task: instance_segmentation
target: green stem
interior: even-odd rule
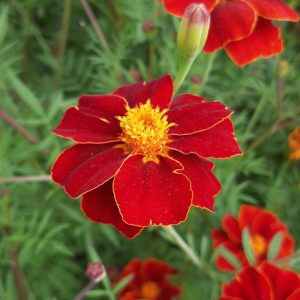
[[[185,242],[174,228],[173,226],[163,226],[164,230],[174,239],[179,247],[199,269],[204,270],[209,276],[213,278],[215,276],[214,275],[199,258],[192,248]]]
[[[57,66],[58,66],[56,71],[54,83],[55,87],[59,87],[59,85],[63,69],[63,63],[65,52],[68,37],[70,22],[72,4],[71,0],[64,0],[64,7],[62,19],[62,25],[60,35],[60,39],[57,56]]]
[[[89,231],[87,231],[85,237],[87,251],[90,257],[93,262],[101,261],[101,259],[96,250],[94,247],[91,235]],[[114,294],[112,289],[110,280],[107,274],[106,273],[102,280],[104,287],[107,292],[108,299],[112,300],[116,300],[116,298]]]
[[[206,64],[202,80],[200,88],[200,94],[202,93],[205,86],[208,81],[212,70],[213,64],[217,55],[216,53],[209,55]]]
[[[174,95],[178,91],[187,75],[196,57],[192,58],[188,58],[184,57],[181,56],[179,59],[179,67],[177,75],[174,82]]]

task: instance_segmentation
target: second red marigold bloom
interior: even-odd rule
[[[144,227],[155,225],[168,225],[177,224],[185,220],[191,206],[213,210],[215,196],[221,187],[212,170],[214,165],[206,158],[226,158],[241,154],[241,151],[235,139],[233,125],[229,118],[233,111],[218,101],[209,102],[204,98],[189,94],[180,95],[171,103],[173,92],[173,82],[170,75],[166,75],[161,78],[148,83],[142,82],[119,88],[111,95],[89,95],[80,97],[78,107],[72,107],[67,110],[59,125],[52,131],[58,135],[72,140],[77,143],[59,155],[52,168],[52,176],[54,181],[61,185],[73,199],[83,195],[81,206],[83,212],[92,221],[113,225],[126,236],[132,238],[142,231]]]
[[[258,264],[264,260],[266,260],[270,244],[274,236],[278,233],[282,233],[282,242],[277,254],[276,259],[292,255],[294,251],[295,241],[289,233],[288,231],[288,227],[282,222],[271,212],[255,206],[247,205],[241,205],[237,219],[231,215],[226,215],[222,220],[222,230],[213,230],[212,234],[213,246],[215,249],[221,246],[225,248],[233,254],[240,262],[242,267],[245,267],[249,265],[245,255],[245,253],[242,242],[242,236],[243,230],[248,229],[250,233],[250,240],[249,242],[255,257],[256,264]],[[219,256],[216,261],[218,269],[225,271],[233,271],[236,269],[224,257]]]
[[[237,65],[242,66],[250,63],[260,58],[267,58],[279,54],[283,49],[283,41],[281,37],[280,29],[272,24],[272,21],[288,21],[297,22],[299,18],[296,12],[281,0],[228,0],[224,1],[212,0],[162,0],[166,11],[178,17],[182,17],[187,7],[193,4],[203,4],[211,13],[211,25],[207,41],[203,50],[208,53],[212,53],[222,48],[224,48],[227,53],[230,57]]]
[[[133,279],[125,289],[123,289],[120,295],[120,300],[137,300],[141,299],[154,300],[169,300],[173,299],[181,294],[181,289],[177,286],[169,281],[167,277],[171,275],[175,275],[179,272],[177,270],[166,263],[162,261],[153,258],[149,258],[143,261],[136,259],[131,260],[127,266],[123,270],[120,276],[119,280],[129,275],[133,275]]]
[[[299,274],[291,270],[282,269],[266,261],[256,268],[252,267],[248,267],[237,274],[236,278],[222,287],[222,295],[218,300],[300,300],[300,279]]]

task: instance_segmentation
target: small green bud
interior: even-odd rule
[[[208,34],[210,23],[210,17],[209,13],[203,4],[197,4],[193,3],[187,7],[184,14],[180,24],[178,33],[177,38],[177,45],[179,53],[184,57],[189,58],[193,58],[197,56],[202,50],[206,41]]]

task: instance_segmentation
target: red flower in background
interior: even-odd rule
[[[235,139],[233,126],[229,118],[233,112],[218,101],[209,102],[203,98],[189,94],[180,95],[170,104],[173,93],[173,83],[170,74],[148,83],[142,82],[120,88],[110,95],[80,96],[78,107],[72,107],[67,110],[58,127],[53,130],[55,134],[75,141],[77,144],[67,149],[59,155],[52,168],[52,179],[66,189],[66,193],[73,198],[83,195],[81,206],[83,212],[92,221],[111,224],[126,236],[132,238],[141,232],[143,228],[152,225],[166,225],[177,224],[185,220],[191,205],[212,210],[214,205],[214,197],[222,187],[212,172],[213,164],[205,158],[228,158],[242,153]]]
[[[211,13],[211,25],[207,41],[204,48],[204,52],[212,53],[222,48],[224,48],[228,55],[237,65],[242,66],[250,63],[262,57],[267,58],[279,54],[284,48],[279,28],[273,25],[271,21],[288,21],[297,22],[299,18],[296,12],[281,0],[228,0],[224,1],[212,0],[162,0],[166,11],[178,17],[182,17],[188,5],[193,3],[204,4]]]
[[[289,159],[293,161],[300,160],[300,127],[298,127],[294,129],[292,133],[291,132],[288,138],[288,142],[290,150]]]
[[[240,272],[234,280],[227,284],[223,285],[222,290],[222,295],[218,300],[300,300],[300,279],[298,274],[291,270],[282,269],[265,261],[258,268],[248,267]]]
[[[143,262],[138,259],[134,259],[130,261],[128,265],[124,268],[118,281],[127,276],[131,274],[134,276],[132,280],[127,287],[123,289],[120,295],[120,300],[136,300],[140,299],[155,300],[170,300],[180,295],[182,290],[177,286],[171,283],[167,278],[168,275],[173,275],[178,274],[177,270],[166,263],[156,259],[151,258],[143,261]]]
[[[265,260],[272,238],[280,231],[283,235],[282,242],[277,254],[276,259],[291,255],[294,251],[295,242],[289,233],[287,226],[283,223],[271,212],[258,207],[247,205],[241,205],[237,219],[230,215],[226,215],[222,220],[222,224],[223,230],[213,230],[212,234],[213,246],[215,249],[221,246],[225,248],[233,254],[240,262],[243,267],[248,266],[242,243],[242,231],[247,228],[250,230],[250,242],[257,264]],[[234,271],[235,269],[225,258],[220,255],[217,259],[216,262],[218,269],[225,271]]]

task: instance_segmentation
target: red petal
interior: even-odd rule
[[[65,113],[60,123],[52,132],[62,137],[67,138],[79,143],[105,143],[119,140],[119,135],[121,131],[120,127],[117,128],[99,119],[85,114],[81,112],[75,107],[70,107]]]
[[[134,107],[140,103],[145,103],[150,98],[153,107],[159,106],[161,110],[162,109],[168,108],[173,94],[173,81],[171,76],[168,74],[158,79],[148,83],[144,82],[139,82],[131,85],[118,88],[114,93],[121,96],[125,98],[129,104],[130,107]]]
[[[241,205],[239,210],[238,217],[239,226],[241,229],[242,230],[246,227],[250,228],[250,227],[255,216],[257,214],[262,210],[262,208],[250,205]]]
[[[97,145],[87,144],[79,144],[67,149],[58,156],[52,167],[52,176],[53,180],[64,187],[66,192],[73,198],[75,198],[86,192],[90,191],[99,186],[114,176],[117,171],[123,162],[127,157],[120,148],[114,148],[115,144],[101,144]]]
[[[272,298],[271,289],[266,278],[255,269],[251,267],[248,267],[238,274],[236,279],[227,284],[223,285],[223,296],[228,296],[235,297],[240,300],[271,300]]]
[[[257,213],[253,219],[251,224],[250,229],[253,234],[259,234],[263,236],[267,239],[271,239],[277,232],[282,231],[286,232],[287,230],[286,225],[281,222],[272,212],[264,210],[261,210],[261,211]]]
[[[185,220],[191,205],[192,195],[190,188],[190,183],[185,176],[174,172],[183,167],[177,162],[165,157],[160,157],[160,162],[157,164],[151,161],[146,163],[142,162],[143,156],[139,155],[135,155],[127,160],[122,166],[119,172],[115,177],[113,186],[117,204],[125,222],[132,225],[142,226],[157,225],[166,225],[177,224]]]
[[[272,289],[276,299],[287,299],[295,290],[300,288],[300,280],[299,275],[295,272],[291,270],[285,270],[278,267],[269,263],[270,262],[264,261],[261,266],[261,270],[267,277],[270,282]]]
[[[286,233],[285,233],[283,237],[282,246],[281,244],[281,249],[280,249],[276,258],[277,259],[289,256],[293,254],[295,249],[295,241],[293,237],[290,234]]]
[[[229,109],[224,105],[217,101],[207,102],[204,98],[189,94],[184,94],[175,99],[175,100],[171,105],[170,109],[168,113],[168,123],[174,122],[177,126],[169,128],[169,134],[189,134],[205,130],[221,122],[232,114],[233,111]]]
[[[269,211],[262,210],[256,214],[251,223],[250,228],[252,234],[258,234],[264,237],[269,244],[276,233],[280,232],[283,234],[283,238],[282,243],[276,258],[280,258],[288,256],[293,254],[294,250],[295,242],[293,238],[288,234],[288,230],[286,225],[278,219],[276,215]]]
[[[193,194],[193,199],[192,204],[201,208],[206,208],[211,211],[213,211],[214,203],[214,198],[218,193],[221,189],[221,186],[217,179],[214,175],[212,171],[214,165],[213,163],[201,158],[194,154],[184,155],[173,150],[170,154],[173,158],[181,163],[184,169],[177,172],[186,175],[191,183]]]
[[[178,274],[178,270],[164,262],[153,258],[148,259],[144,260],[141,270],[144,282],[150,282],[148,281],[156,282],[159,286],[161,290],[161,293],[157,299],[158,300],[170,300],[177,296],[181,295],[181,289],[172,283],[168,280],[167,275],[171,275]]]
[[[284,47],[281,37],[279,28],[273,26],[271,21],[260,18],[257,23],[256,27],[252,34],[248,37],[242,40],[230,43],[225,46],[225,50],[232,60],[239,66],[243,66],[252,62],[260,58],[268,58],[278,54],[282,52]]]
[[[286,299],[289,300],[299,300],[300,298],[300,288],[296,290]]]
[[[195,153],[201,157],[210,158],[228,158],[233,156],[243,154],[235,138],[233,125],[229,118],[224,120],[224,121],[211,128],[207,130],[203,131],[190,135],[176,136],[172,136],[173,142],[170,143],[169,146],[182,152],[186,154]]]
[[[211,234],[211,236],[213,243],[213,248],[216,249],[220,246],[224,247],[225,248],[235,256],[240,262],[242,266],[246,265],[248,265],[244,263],[243,247],[242,249],[241,243],[236,244],[229,240],[229,238],[227,234],[222,230],[213,230]],[[233,266],[221,255],[219,255],[216,260],[216,266],[219,270],[232,272],[236,271],[234,266]]]
[[[86,217],[95,222],[114,225],[113,226],[128,238],[134,238],[144,229],[141,227],[132,226],[127,224],[123,221],[116,204],[112,190],[112,181],[109,181],[101,186],[83,195],[81,203],[81,208]]]
[[[266,19],[282,21],[291,21],[296,22],[300,19],[299,18],[296,12],[281,0],[240,0],[245,2],[251,6],[257,13],[257,14]]]
[[[254,10],[247,4],[240,1],[235,0],[231,0],[231,1],[219,3],[214,9],[211,14],[211,23],[208,38],[204,48],[205,52],[211,53],[222,47],[228,43],[228,42],[240,40],[250,35],[254,28],[256,23],[256,16]]]
[[[125,99],[119,96],[115,95],[82,95],[79,100],[79,110],[84,113],[98,118],[103,119],[118,127],[120,122],[116,119],[116,116],[123,116],[126,112],[126,103]]]
[[[206,6],[207,10],[211,11],[212,8],[216,5],[217,1],[218,0],[162,0],[163,2],[164,7],[166,11],[176,16],[181,17],[182,17],[188,5],[193,4],[191,3],[203,4]]]
[[[149,258],[144,260],[142,267],[142,271],[143,279],[146,281],[154,280],[155,282],[155,279],[161,279],[159,278],[164,277],[167,275],[171,275],[178,274],[178,270],[166,263],[157,259],[153,258]]]
[[[140,270],[141,270],[142,264],[141,260],[137,258],[134,258],[125,266],[121,273],[121,274],[116,282],[118,282],[123,278],[131,274],[133,275],[133,278],[129,284],[122,290],[120,296],[120,300],[133,300],[138,299],[140,291],[139,290],[141,285],[143,281]]]
[[[230,239],[232,241],[235,243],[241,243],[241,231],[238,223],[236,219],[231,215],[227,215],[223,217],[222,222],[222,226]]]

